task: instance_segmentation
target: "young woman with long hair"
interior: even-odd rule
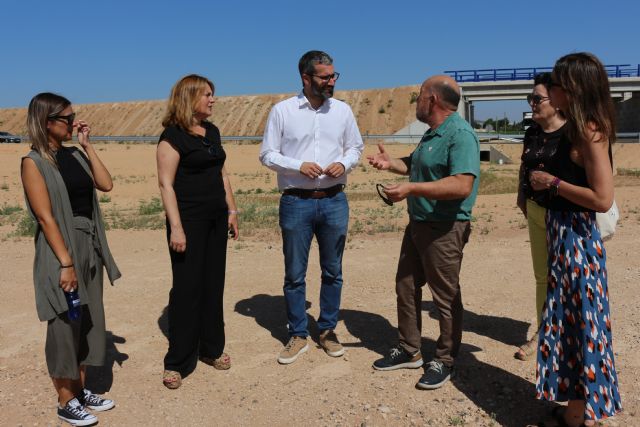
[[[36,305],[39,320],[48,322],[45,351],[48,370],[58,395],[58,418],[75,425],[89,425],[97,422],[97,417],[86,410],[102,411],[114,407],[114,401],[100,398],[85,388],[86,366],[103,366],[106,355],[106,336],[103,300],[103,265],[111,283],[121,276],[108,247],[96,191],[109,192],[113,186],[111,177],[89,140],[90,128],[86,122],[76,119],[70,102],[64,97],[50,93],[41,93],[32,98],[28,109],[27,124],[32,151],[22,159],[21,175],[29,211],[37,221],[35,237],[34,281]],[[78,142],[84,152],[74,147],[67,147],[62,144],[72,139],[73,129],[77,130]]]
[[[594,425],[596,420],[611,416],[622,410],[614,359],[605,250],[595,218],[595,212],[605,212],[612,206],[614,194],[611,145],[615,140],[615,117],[607,74],[602,64],[594,55],[587,53],[573,53],[560,58],[555,64],[550,81],[547,85],[551,104],[561,110],[567,118],[567,142],[560,145],[547,172],[533,170],[529,175],[533,190],[548,189],[553,196],[547,210],[546,219],[549,273],[546,300],[542,315],[542,327],[539,333],[536,384],[537,398],[553,401],[569,401],[566,408],[559,407],[553,413],[562,426]]]

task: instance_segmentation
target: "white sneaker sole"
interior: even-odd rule
[[[416,387],[423,390],[433,390],[437,389],[441,387],[452,379],[455,375],[455,371],[452,371],[447,377],[440,382],[436,384],[427,384],[420,382],[416,383]]]
[[[64,417],[58,414],[58,418],[72,425],[77,426],[87,426],[96,424],[98,422],[98,418],[94,416],[90,419],[86,420],[79,420],[69,419]]]
[[[375,365],[372,365],[374,369],[382,371],[387,371],[401,369],[415,369],[419,368],[424,364],[423,359],[413,362],[408,362],[391,366],[387,367],[379,367],[374,364]]]
[[[279,364],[290,364],[294,362],[298,357],[299,356],[304,353],[307,352],[308,348],[308,342],[304,347],[299,350],[298,353],[293,356],[289,358],[284,358],[280,355],[277,360]]]
[[[332,352],[325,349],[324,350],[326,354],[332,357],[340,357],[344,355],[345,354],[345,350],[344,348],[340,349],[340,350]]]
[[[115,406],[115,402],[111,401],[110,402],[110,403],[104,405],[98,406],[85,405],[85,407],[89,409],[97,412],[106,411],[111,409]]]

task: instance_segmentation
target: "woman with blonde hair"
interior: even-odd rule
[[[218,128],[206,119],[212,114],[215,87],[212,82],[198,75],[188,75],[179,80],[172,89],[157,149],[157,162],[160,191],[167,218],[167,237],[172,267],[173,281],[168,303],[169,346],[164,362],[163,384],[172,390],[180,387],[182,378],[193,371],[198,359],[217,369],[230,369],[229,355],[223,353],[225,343],[223,308],[223,297],[225,278],[227,235],[238,238],[238,214],[228,174],[224,165],[226,157]]]
[[[552,196],[546,215],[549,272],[546,300],[542,314],[542,326],[539,334],[536,379],[537,398],[553,401],[568,402],[567,408],[557,407],[553,412],[558,424],[569,426],[594,425],[595,421],[612,416],[622,409],[612,343],[606,253],[595,218],[595,212],[605,212],[612,206],[614,194],[611,145],[615,140],[615,113],[611,98],[607,73],[599,60],[590,53],[573,53],[560,58],[555,64],[551,79],[547,84],[551,104],[561,110],[567,118],[567,142],[560,145],[547,171],[531,171],[529,177],[534,190],[548,189]]]
[[[106,336],[103,300],[103,265],[111,282],[120,277],[120,273],[110,253],[95,188],[106,193],[112,189],[112,178],[89,141],[90,127],[82,120],[76,121],[70,101],[63,97],[52,93],[40,93],[33,98],[28,107],[27,124],[32,151],[22,159],[21,175],[29,211],[37,221],[35,237],[34,281],[36,305],[39,320],[48,322],[45,352],[48,370],[58,395],[58,417],[71,424],[81,426],[97,423],[97,417],[85,410],[103,411],[114,407],[114,401],[100,398],[85,388],[86,366],[101,366],[105,363],[106,349]],[[64,147],[63,143],[72,139],[73,129],[77,129],[78,141],[84,153],[74,147]]]

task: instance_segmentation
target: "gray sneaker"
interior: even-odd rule
[[[390,350],[388,355],[375,361],[373,364],[374,369],[383,371],[400,369],[403,368],[415,369],[421,367],[423,364],[423,360],[420,351],[418,351],[412,354],[408,352],[398,345]]]
[[[278,359],[277,359],[280,364],[288,364],[292,363],[297,359],[299,355],[305,353],[308,349],[307,338],[299,336],[292,336],[284,348],[280,353]]]
[[[327,355],[334,357],[339,357],[344,355],[345,351],[343,346],[342,346],[333,330],[326,330],[321,332],[319,339],[320,346],[323,348]]]
[[[431,390],[439,388],[455,376],[455,371],[454,366],[448,367],[441,362],[436,360],[433,360],[428,363],[425,373],[415,386],[420,389]]]

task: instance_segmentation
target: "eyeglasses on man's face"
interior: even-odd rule
[[[550,97],[544,97],[540,95],[534,94],[529,94],[526,99],[529,105],[534,106],[538,105],[543,102],[550,99],[548,98]]]
[[[337,81],[340,75],[340,73],[339,72],[335,72],[335,73],[327,75],[307,74],[310,76],[316,77],[320,79],[322,82],[327,83],[331,80]]]
[[[387,205],[391,206],[395,203],[394,202],[387,198],[387,197],[384,192],[385,188],[384,185],[380,184],[376,184],[376,189],[380,197]]]
[[[76,113],[71,113],[73,114],[65,115],[52,115],[48,117],[49,120],[54,121],[59,121],[66,122],[67,126],[72,126],[74,122],[76,117]]]

